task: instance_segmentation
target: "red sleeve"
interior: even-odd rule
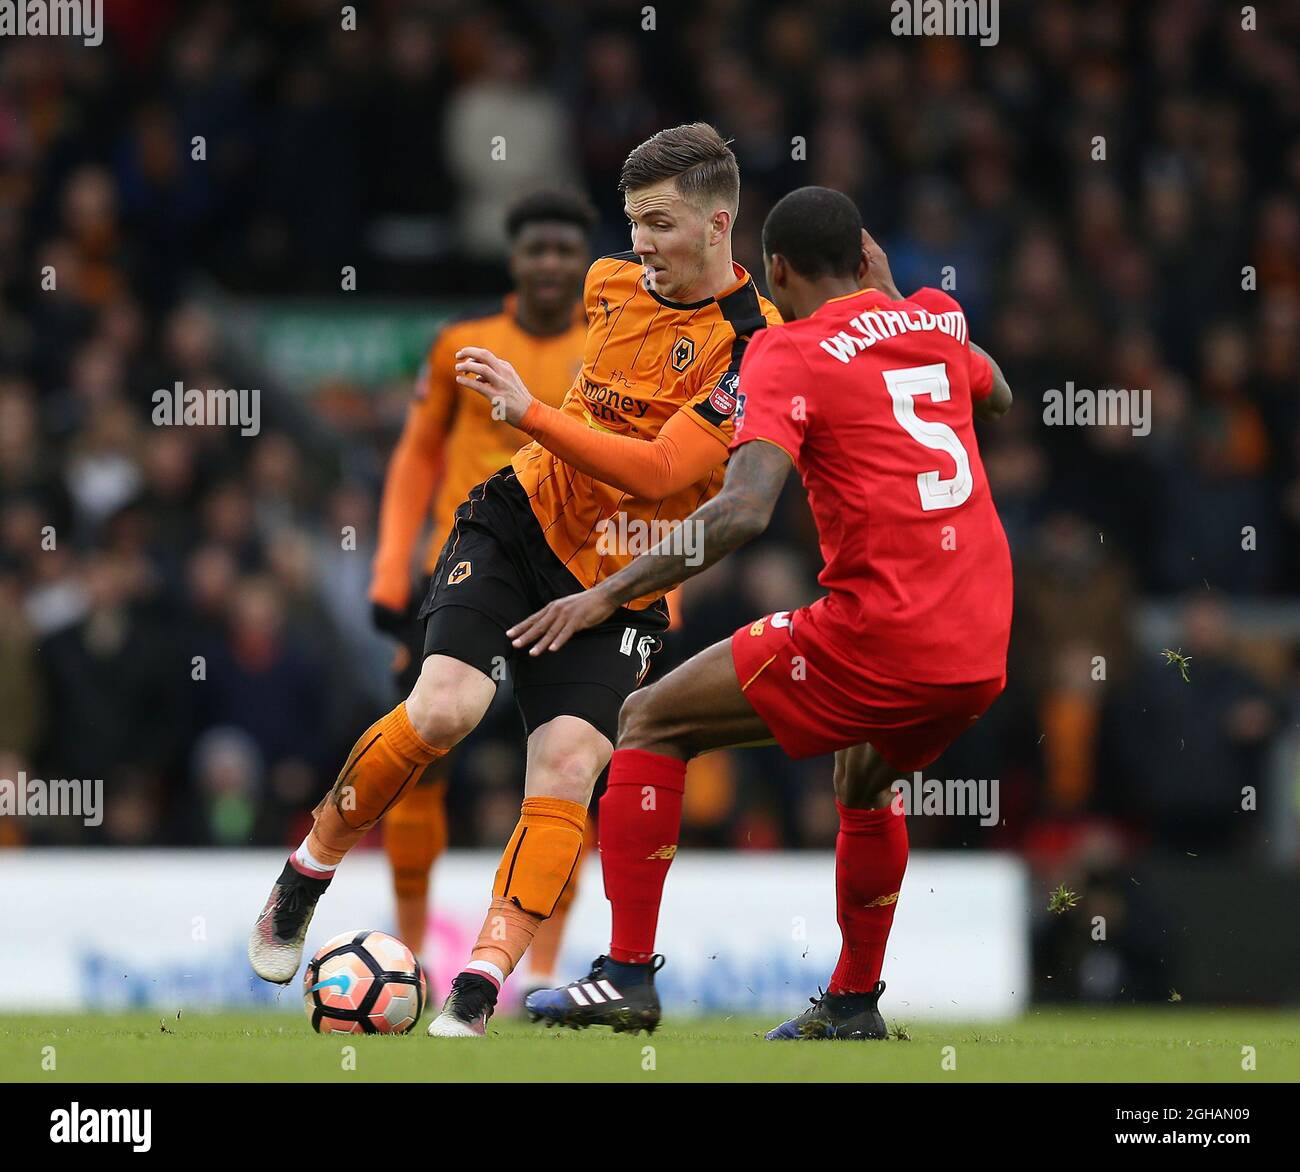
[[[963,344],[967,354],[969,383],[972,402],[979,402],[991,393],[993,386],[992,370],[987,360],[970,349],[968,336]],[[959,303],[947,293],[930,287],[924,287],[907,299],[915,304],[936,313],[956,312],[965,313]]]
[[[761,440],[779,446],[797,465],[811,409],[807,397],[812,385],[807,367],[780,329],[764,330],[751,342],[741,363],[733,449],[746,442]]]
[[[984,356],[968,349],[970,386],[972,402],[980,402],[991,394],[993,387],[993,375],[991,366]]]

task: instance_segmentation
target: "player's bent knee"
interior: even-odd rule
[[[589,801],[596,780],[608,759],[608,753],[578,749],[539,755],[530,765],[526,791],[531,795],[548,795],[583,804]]]
[[[406,701],[407,714],[417,732],[428,744],[450,749],[478,725],[495,695],[495,683],[480,671],[449,657],[434,655],[426,659],[418,679]]]
[[[623,748],[644,748],[663,739],[666,729],[656,698],[656,688],[652,686],[634,692],[627,697],[620,711],[618,734],[618,747]]]
[[[836,798],[845,806],[861,809],[886,807],[892,799],[893,782],[902,775],[869,746],[863,745],[836,753],[833,771],[833,782]]]
[[[671,713],[666,710],[661,694],[656,691],[659,685],[633,692],[625,702],[620,713],[618,747],[622,749],[639,749],[668,754],[687,761],[706,749],[698,718]]]

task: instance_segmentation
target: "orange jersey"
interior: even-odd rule
[[[636,535],[652,531],[649,522],[680,522],[719,491],[724,478],[726,450],[732,436],[740,360],[748,339],[756,330],[782,322],[776,307],[760,296],[748,272],[735,265],[736,281],[717,297],[685,305],[668,301],[645,287],[640,260],[631,252],[600,258],[590,268],[583,291],[588,323],[581,370],[562,405],[562,412],[590,427],[642,440],[652,440],[668,420],[681,413],[719,441],[719,462],[706,476],[661,500],[639,498],[580,472],[536,442],[519,450],[511,461],[551,549],[584,586],[591,586],[627,565],[643,546]],[[631,608],[645,608],[662,595],[657,593],[632,601]]]
[[[455,509],[467,498],[470,489],[500,469],[529,437],[503,420],[493,419],[491,402],[456,382],[455,353],[465,345],[483,346],[512,364],[534,396],[552,406],[560,405],[581,364],[586,318],[577,306],[572,326],[560,334],[540,337],[524,330],[515,318],[515,296],[510,295],[497,314],[449,323],[433,342],[418,375],[404,430],[389,466],[381,509],[379,543],[374,565],[371,598],[400,611],[409,598],[412,552],[427,515],[432,514],[433,532],[423,567],[431,572],[451,526]]]

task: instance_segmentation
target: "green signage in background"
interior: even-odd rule
[[[464,305],[397,302],[366,302],[344,310],[333,304],[251,300],[213,304],[228,342],[246,358],[255,363],[286,390],[308,394],[325,381],[337,379],[370,387],[414,376],[441,324],[464,309]]]

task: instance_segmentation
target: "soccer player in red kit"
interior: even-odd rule
[[[770,1039],[886,1037],[879,1006],[881,967],[908,854],[904,815],[891,806],[893,780],[929,764],[1003,691],[1013,597],[1010,555],[979,455],[971,417],[996,418],[1009,410],[1012,395],[996,364],[969,341],[966,319],[953,297],[929,287],[903,299],[850,199],[826,188],[807,187],[788,194],[771,210],[762,234],[769,293],[788,324],[756,334],[741,363],[733,450],[722,492],[683,522],[698,529],[693,542],[663,542],[593,588],[553,602],[510,631],[515,646],[547,654],[630,599],[691,577],[765,529],[792,464],[805,484],[825,564],[818,580],[827,593],[809,607],[760,617],[625,701],[601,810],[600,850],[613,919],[611,950],[582,980],[528,997],[527,1008],[553,1024],[653,1030],[659,1019],[654,938],[663,885],[678,839],[686,762],[704,751],[774,740],[794,759],[835,753],[834,782],[840,821],[836,847],[836,888],[843,949],[824,996],[767,1035]]]

